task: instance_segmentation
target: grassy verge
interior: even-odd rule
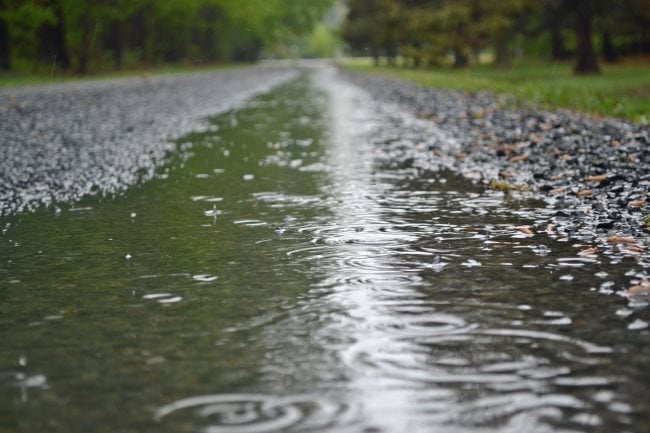
[[[648,62],[632,62],[603,66],[603,74],[596,76],[573,76],[571,64],[524,61],[515,62],[509,70],[502,70],[487,66],[480,66],[465,70],[439,69],[429,70],[382,66],[378,67],[372,66],[369,61],[351,61],[342,63],[344,67],[358,72],[384,75],[411,81],[426,87],[459,89],[469,91],[487,90],[491,92],[513,94],[519,102],[530,103],[547,108],[567,108],[593,114],[625,118],[634,122],[646,124],[650,123],[650,68]]]
[[[224,69],[247,65],[245,64],[214,64],[197,66],[187,65],[164,65],[153,68],[138,68],[104,72],[92,73],[87,75],[61,74],[30,73],[26,72],[0,72],[0,87],[12,87],[43,84],[51,84],[68,82],[73,81],[79,81],[98,80],[110,78],[126,78],[157,75],[198,72]]]

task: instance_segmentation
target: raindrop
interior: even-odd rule
[[[213,275],[207,274],[198,274],[192,276],[192,279],[196,281],[203,282],[210,282],[215,280],[219,277]]]
[[[538,245],[532,250],[536,255],[541,256],[546,256],[551,250],[545,245]]]
[[[633,330],[635,330],[644,329],[648,327],[648,323],[640,319],[636,319],[636,320],[628,325],[628,329]]]
[[[436,256],[435,256],[432,262],[429,266],[433,271],[438,272],[442,271],[444,267],[446,267],[449,263],[442,260],[440,256],[438,255]]]

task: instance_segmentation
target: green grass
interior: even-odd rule
[[[43,84],[51,84],[78,81],[98,80],[110,78],[126,78],[168,74],[187,73],[216,70],[237,67],[245,64],[213,64],[211,65],[162,65],[158,67],[150,68],[137,68],[115,71],[99,72],[81,76],[72,74],[53,74],[21,72],[0,72],[0,87],[13,87]]]
[[[384,75],[411,81],[426,87],[458,89],[472,92],[486,90],[497,93],[513,95],[519,102],[532,104],[546,108],[566,108],[592,114],[624,118],[638,123],[647,124],[650,120],[650,62],[640,63],[623,63],[615,65],[603,65],[603,74],[594,76],[573,76],[571,64],[528,61],[515,62],[509,70],[503,70],[488,66],[478,66],[470,69],[458,70],[443,68],[430,70],[383,66],[375,67],[368,61],[352,61],[344,63],[344,67],[358,72]]]

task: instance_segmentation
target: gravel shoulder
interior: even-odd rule
[[[596,258],[605,255],[614,263],[630,259],[632,283],[646,284],[650,274],[650,230],[646,221],[650,214],[650,128],[614,119],[593,118],[569,111],[549,112],[532,109],[509,109],[510,104],[489,93],[473,94],[450,90],[421,88],[411,83],[385,77],[364,75],[342,71],[345,78],[366,90],[379,100],[400,105],[404,109],[420,118],[433,121],[449,138],[450,145],[431,145],[428,150],[433,167],[441,161],[451,161],[447,167],[486,187],[501,191],[514,197],[540,199],[552,217],[550,225],[521,228],[531,234],[544,232],[559,239],[584,245],[581,255]]]
[[[173,140],[208,127],[206,118],[236,107],[245,100],[294,76],[295,71],[289,68],[274,66],[259,66],[210,72],[44,85],[0,90],[0,216],[31,210],[56,203],[69,203],[89,194],[115,194],[138,182],[152,178],[167,154],[177,148]]]

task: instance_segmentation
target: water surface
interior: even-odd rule
[[[589,256],[563,234],[525,234],[520,226],[543,227],[550,213],[534,200],[485,191],[443,169],[431,149],[447,138],[434,126],[372,101],[369,96],[337,79],[332,70],[313,71],[250,102],[245,108],[216,118],[210,132],[186,137],[156,178],[117,197],[91,198],[75,204],[2,219],[0,230],[0,431],[17,432],[417,432],[649,431],[650,338],[648,309],[613,293],[632,275],[643,271],[633,257]]]

